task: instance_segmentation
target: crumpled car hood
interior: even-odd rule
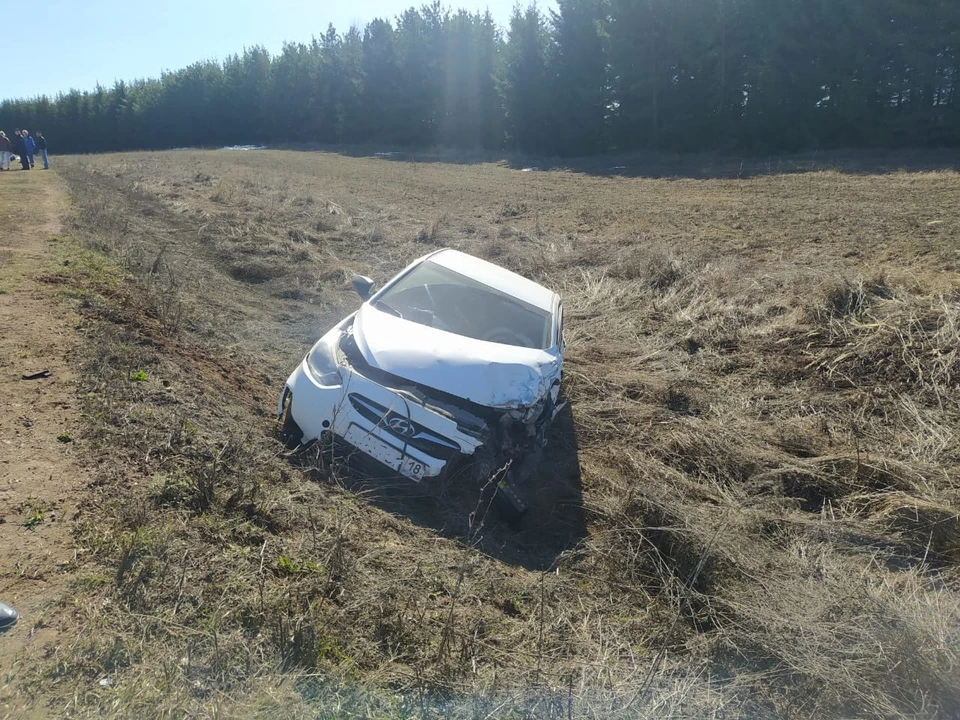
[[[353,331],[357,346],[370,365],[383,371],[487,407],[511,409],[533,405],[548,392],[559,372],[560,358],[554,352],[517,347],[471,339],[399,318],[365,303],[354,318]]]

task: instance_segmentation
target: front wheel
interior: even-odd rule
[[[282,410],[279,420],[280,427],[279,436],[285,447],[290,450],[298,448],[302,443],[303,433],[292,416],[291,410],[292,398],[292,393],[287,392],[283,401]]]

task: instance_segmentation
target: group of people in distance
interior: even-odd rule
[[[34,161],[35,153],[39,153],[43,164],[43,169],[49,169],[46,140],[40,131],[35,132],[35,138],[31,136],[28,130],[15,129],[12,138],[8,138],[4,132],[0,130],[0,171],[11,170],[11,159],[19,158],[22,170],[28,170],[34,167]]]

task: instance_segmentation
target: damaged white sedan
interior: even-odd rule
[[[534,474],[546,445],[549,426],[558,413],[563,361],[562,308],[558,294],[506,269],[455,250],[444,249],[419,258],[377,291],[369,278],[354,277],[354,287],[364,300],[359,310],[335,326],[316,343],[286,382],[278,407],[285,437],[292,444],[307,444],[317,440],[416,481],[459,473],[479,481],[497,478],[501,495],[517,513],[526,510],[524,485]]]

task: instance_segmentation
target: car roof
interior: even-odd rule
[[[438,265],[477,281],[549,313],[553,313],[556,293],[518,274],[487,261],[453,249],[443,249],[423,258]]]

